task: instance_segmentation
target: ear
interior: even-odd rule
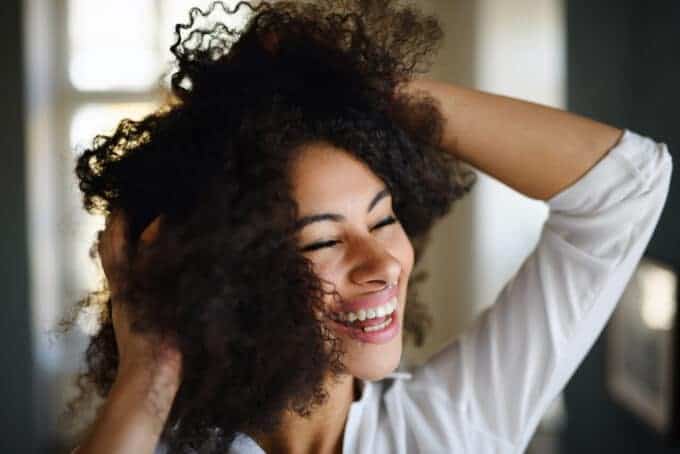
[[[144,229],[140,236],[140,242],[146,245],[152,243],[156,238],[158,234],[162,218],[163,215],[159,215]]]

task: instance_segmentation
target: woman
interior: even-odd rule
[[[107,399],[80,446],[78,453],[151,453],[159,443],[170,452],[261,452],[376,453],[523,452],[545,410],[571,376],[603,328],[654,231],[668,193],[673,162],[664,143],[563,111],[412,76],[442,37],[436,20],[387,0],[327,1],[310,4],[280,2],[262,5],[236,42],[224,26],[192,31],[197,10],[172,49],[180,65],[172,78],[175,103],[139,122],[124,121],[112,137],[100,137],[79,157],[77,171],[87,210],[109,214],[98,247],[108,284],[104,293],[94,293],[83,304],[92,304],[103,294],[102,329],[91,341],[83,383]],[[474,180],[456,165],[463,160],[529,197],[547,201],[551,211],[537,246],[491,307],[462,335],[417,369],[398,372],[404,332],[421,344],[427,318],[408,292],[419,250],[432,224],[472,187]]]

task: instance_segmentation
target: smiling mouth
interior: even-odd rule
[[[379,306],[363,308],[355,311],[343,312],[331,312],[328,317],[349,327],[360,327],[376,325],[387,319],[392,314],[397,310],[398,304],[398,300],[395,295],[385,303]]]
[[[392,314],[368,320],[362,322],[364,326],[360,326],[355,323],[348,324],[330,319],[328,319],[331,329],[341,335],[348,336],[357,341],[378,344],[390,342],[394,337],[398,335],[401,329],[400,317],[399,313],[396,309]]]

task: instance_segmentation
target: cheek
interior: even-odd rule
[[[337,260],[334,260],[328,257],[324,257],[323,259],[315,258],[317,259],[312,259],[314,273],[321,278],[333,281],[337,277],[338,271],[341,267]]]
[[[393,244],[395,245],[393,255],[398,259],[402,266],[402,272],[405,278],[408,278],[414,264],[414,250],[410,240],[404,231],[401,228],[399,233],[395,239]]]
[[[338,289],[337,287],[342,280],[343,274],[343,269],[342,264],[337,261],[331,260],[320,260],[314,261],[313,259],[313,271],[321,280],[324,291],[331,292]]]

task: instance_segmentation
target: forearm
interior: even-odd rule
[[[617,143],[623,132],[619,129],[572,113],[525,101],[479,91],[428,79],[417,79],[409,84],[408,89],[424,90],[438,101],[446,120],[442,140],[442,147],[459,158],[531,198],[546,200],[578,180],[603,157]]]
[[[167,381],[157,381],[150,389],[146,377],[137,374],[125,376],[117,380],[90,430],[76,452],[78,454],[93,454],[154,453],[157,444],[177,389],[178,385]]]

